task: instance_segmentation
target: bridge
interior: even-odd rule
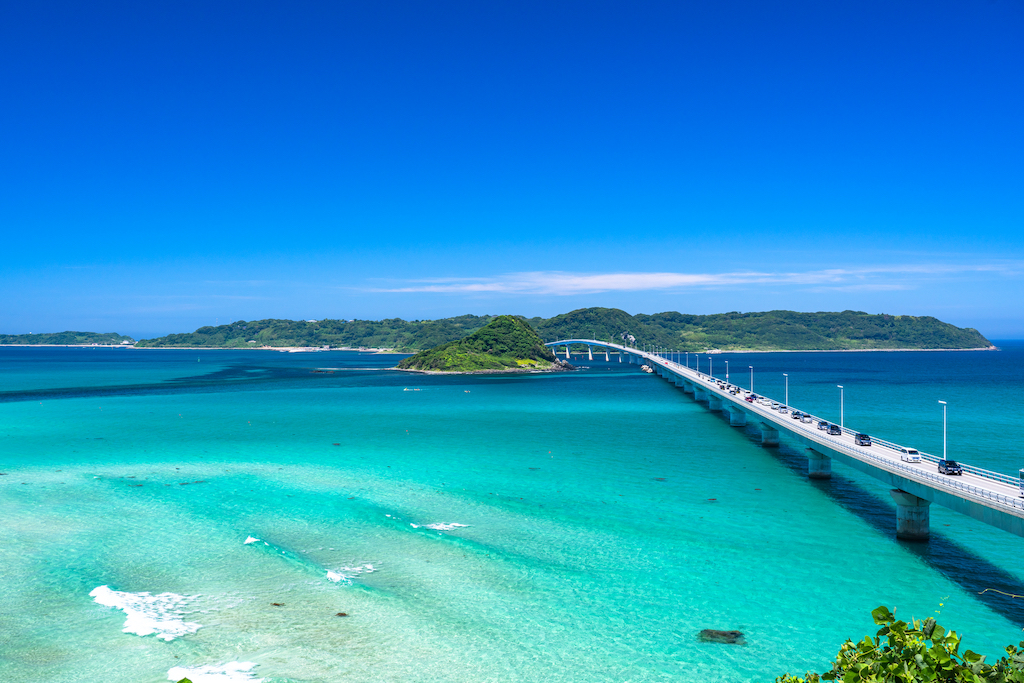
[[[707,405],[710,410],[727,413],[731,425],[740,427],[752,423],[759,428],[763,446],[779,445],[780,433],[804,446],[808,457],[809,478],[826,479],[831,477],[833,459],[893,486],[890,493],[897,506],[896,536],[904,540],[928,540],[930,527],[930,504],[935,503],[1019,536],[1024,536],[1024,484],[1020,478],[963,464],[963,476],[938,474],[936,464],[940,457],[920,452],[921,463],[903,462],[901,445],[871,437],[872,446],[859,446],[854,439],[857,431],[839,426],[840,434],[829,434],[829,430],[818,428],[819,423],[834,424],[802,411],[793,411],[811,418],[808,423],[780,411],[781,406],[740,387],[683,365],[656,353],[592,339],[567,339],[544,344],[556,350],[564,345],[567,360],[570,346],[585,345],[591,361],[596,347],[610,360],[609,352],[616,352],[620,362],[647,365],[655,373]]]

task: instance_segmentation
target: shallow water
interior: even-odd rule
[[[330,681],[769,681],[781,673],[825,668],[843,640],[873,632],[869,611],[883,603],[905,618],[931,616],[967,635],[966,646],[992,656],[1021,639],[1024,604],[985,589],[1024,594],[1019,560],[1024,540],[937,507],[932,510],[933,540],[923,545],[894,540],[894,508],[884,485],[838,465],[830,482],[810,482],[799,447],[761,448],[753,430],[737,429],[663,380],[614,361],[572,374],[440,377],[384,371],[397,357],[343,352],[303,354],[137,350],[0,349],[0,517],[4,522],[0,673],[15,680],[38,681],[166,681],[170,671],[224,671],[209,680]],[[1006,342],[998,353],[733,354],[715,357],[715,374],[755,365],[755,390],[782,399],[782,371],[790,374],[790,401],[801,409],[839,420],[836,383],[846,386],[846,425],[935,453],[941,451],[941,400],[949,401],[949,456],[1011,473],[1024,464],[1013,446],[1021,422],[1018,411],[995,407],[993,396],[1015,396],[1024,385],[1024,347]],[[703,628],[742,630],[743,646],[698,642]],[[126,611],[89,595],[103,585],[123,596]]]

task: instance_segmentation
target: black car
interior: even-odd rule
[[[938,472],[947,475],[961,475],[963,474],[961,466],[956,461],[950,460],[938,460]]]
[[[828,435],[842,435],[842,429],[839,425],[831,424],[828,428]]]
[[[820,430],[827,430],[830,424],[826,421],[819,421],[816,427]]]
[[[862,433],[857,433],[854,438],[855,444],[859,446],[872,446],[872,441],[870,436]]]
[[[800,419],[803,415],[804,414],[800,411],[793,411],[791,415],[792,419]]]

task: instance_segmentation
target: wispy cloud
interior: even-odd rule
[[[642,272],[597,273],[579,273],[560,271],[545,271],[508,273],[492,277],[470,278],[431,278],[398,282],[394,286],[367,288],[375,292],[409,293],[574,295],[617,291],[622,292],[703,288],[725,288],[767,284],[812,287],[823,289],[870,290],[894,290],[914,288],[919,281],[939,277],[950,277],[972,273],[1011,274],[1021,273],[1021,263],[1000,263],[996,264],[966,265],[933,264],[872,266],[850,269],[828,269],[798,272],[746,271],[719,273]]]

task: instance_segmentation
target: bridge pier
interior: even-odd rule
[[[709,393],[708,398],[709,409],[714,410],[722,410],[723,406],[723,400],[719,396]]]
[[[682,386],[684,393],[690,394],[694,394],[694,386],[691,382],[683,380]]]
[[[808,462],[808,475],[810,479],[830,479],[832,473],[831,468],[832,462],[831,458],[811,448],[807,448]]]
[[[913,541],[927,541],[930,534],[930,506],[931,502],[898,489],[894,489],[889,492],[897,505],[897,526],[896,533],[897,539]]]
[[[566,344],[565,351],[565,357],[566,361],[570,361],[570,349],[568,344]]]
[[[605,349],[605,360],[606,362],[610,362],[610,358],[608,348],[607,350],[607,346]]]
[[[618,355],[618,362],[620,363],[622,362],[623,352],[621,351],[619,351],[617,355]]]
[[[772,426],[762,422],[759,426],[761,434],[761,441],[763,446],[775,446],[779,445],[779,431]]]
[[[731,426],[746,426],[746,412],[741,409],[733,407],[728,407],[727,411],[729,414]]]
[[[593,361],[593,354],[592,347],[588,345],[587,349],[588,351],[588,359],[589,361]]]
[[[694,397],[696,401],[701,402],[708,402],[708,392],[700,387],[694,387]]]

